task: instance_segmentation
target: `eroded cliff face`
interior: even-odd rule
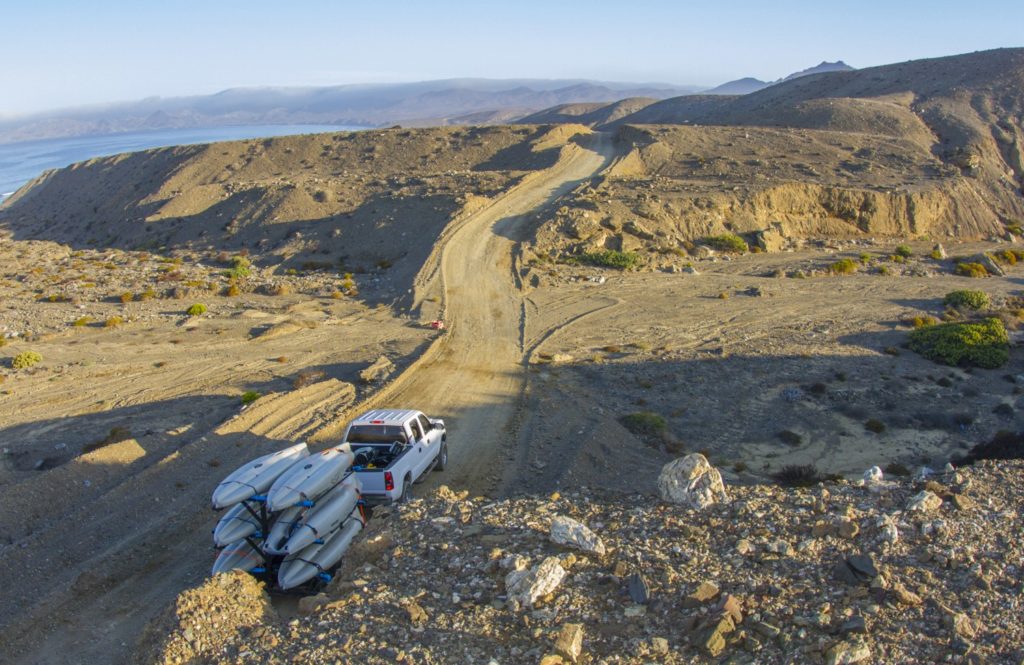
[[[1010,132],[968,145],[953,158],[937,154],[941,140],[923,146],[917,139],[859,133],[787,128],[626,126],[617,133],[622,155],[603,178],[582,186],[565,199],[565,205],[539,221],[533,250],[539,254],[558,255],[605,249],[662,254],[688,251],[704,237],[729,232],[748,235],[752,241],[758,232],[770,229],[782,240],[858,239],[897,240],[926,238],[985,239],[1019,232],[1024,218],[1024,201],[1012,165],[1022,161],[1019,138]]]

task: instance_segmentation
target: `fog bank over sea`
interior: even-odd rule
[[[330,125],[254,125],[163,130],[109,135],[52,139],[6,144],[0,144],[0,200],[7,198],[19,188],[48,169],[64,167],[77,162],[97,157],[161,147],[288,135],[358,130],[366,127]]]

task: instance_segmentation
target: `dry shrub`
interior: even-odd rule
[[[299,372],[295,379],[293,381],[293,389],[299,389],[318,382],[326,378],[326,374],[323,370],[317,369],[306,369]]]

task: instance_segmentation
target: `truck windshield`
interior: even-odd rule
[[[347,441],[351,443],[392,443],[396,441],[407,442],[407,438],[401,426],[387,425],[352,425],[347,436]]]

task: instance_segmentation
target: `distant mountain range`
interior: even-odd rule
[[[602,102],[633,97],[662,99],[698,91],[696,86],[602,82],[584,80],[482,79],[454,79],[413,83],[352,85],[308,88],[233,88],[212,95],[171,98],[154,98],[105,106],[61,110],[0,121],[0,143],[50,138],[167,129],[261,124],[329,124],[379,127],[400,124],[412,126],[497,123],[563,103]]]
[[[99,106],[66,109],[0,120],[0,143],[154,130],[243,125],[292,124],[350,125],[378,127],[400,124],[408,126],[505,123],[559,105],[598,104],[642,98],[654,101],[701,92],[700,86],[625,83],[570,79],[545,80],[531,79],[451,79],[413,83],[347,85],[327,87],[279,88],[234,88],[210,95],[169,98],[149,98],[138,101]],[[774,84],[746,77],[708,90],[707,94],[749,94]],[[840,61],[820,65],[789,75],[781,81],[821,72],[853,69]]]
[[[773,82],[768,82],[749,77],[743,78],[728,82],[704,92],[703,94],[732,95],[743,95],[753,93],[778,83],[814,74],[839,71],[851,71],[855,69],[840,60],[835,62],[824,61],[818,65],[792,74]]]

